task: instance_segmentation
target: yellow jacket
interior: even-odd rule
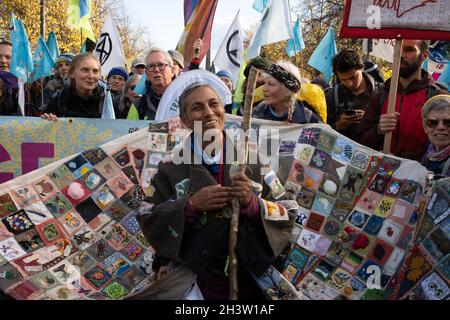
[[[306,102],[321,119],[323,123],[326,123],[327,117],[327,109],[326,100],[324,92],[321,87],[317,85],[309,83],[302,83],[301,88],[297,96],[300,101]]]

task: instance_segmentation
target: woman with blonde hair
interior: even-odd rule
[[[263,119],[277,121],[283,121],[300,124],[321,122],[320,117],[312,110],[308,108],[299,101],[297,95],[301,87],[301,76],[298,68],[291,63],[284,61],[278,61],[267,70],[263,91],[264,99],[253,111],[253,117]]]
[[[54,97],[48,104],[44,114],[41,117],[48,120],[57,120],[57,117],[71,117],[94,118],[100,118],[102,114],[102,110],[104,98],[104,90],[99,84],[101,74],[100,70],[101,66],[100,62],[91,52],[75,55],[70,65],[69,74],[69,84],[63,89],[61,93]]]
[[[450,176],[450,95],[442,94],[430,98],[424,105],[422,109],[422,121],[424,130],[428,137],[430,144],[427,151],[422,160],[422,164],[430,171],[434,173],[446,176]]]

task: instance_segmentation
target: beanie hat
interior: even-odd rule
[[[277,64],[273,64],[269,69],[267,72],[273,77],[280,82],[287,88],[292,91],[296,93],[300,90],[301,84],[300,82],[295,75],[284,69],[284,68]]]
[[[108,80],[111,76],[116,75],[122,76],[125,80],[125,82],[128,78],[128,74],[127,70],[126,70],[122,67],[113,67],[109,72],[107,76],[107,78]]]
[[[64,53],[60,55],[59,55],[57,59],[56,58],[55,66],[56,66],[61,62],[65,62],[70,64],[72,61],[75,55],[71,53]]]
[[[272,64],[269,60],[260,56],[259,56],[250,60],[247,65],[244,71],[244,75],[247,79],[248,78],[250,70],[250,69],[252,66],[258,69],[267,70],[269,69]]]
[[[224,77],[228,78],[232,81],[233,81],[231,72],[230,72],[226,70],[221,70],[215,74],[220,78],[220,77]]]
[[[174,62],[178,63],[181,67],[183,70],[184,68],[184,59],[183,55],[179,52],[175,50],[169,50],[168,52]]]

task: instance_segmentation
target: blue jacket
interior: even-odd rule
[[[294,110],[291,123],[303,124],[308,123],[317,123],[321,122],[319,116],[311,110],[306,107],[298,100],[295,105],[295,110]],[[253,111],[252,116],[255,118],[276,121],[285,121],[287,118],[287,114],[281,117],[276,114],[275,113],[270,106],[265,105],[264,103],[260,103]]]

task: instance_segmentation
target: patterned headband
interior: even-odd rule
[[[280,66],[276,64],[273,64],[269,69],[267,72],[269,74],[279,81],[287,88],[292,91],[296,93],[299,91],[301,84],[299,80],[292,74]]]

